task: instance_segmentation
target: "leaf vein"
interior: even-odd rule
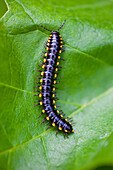
[[[21,3],[17,0],[14,1],[16,2],[22,7],[25,12],[30,18],[35,25],[35,23],[33,19],[26,10],[23,4]]]
[[[113,92],[113,87],[112,87],[106,91],[95,98],[93,99],[85,105],[76,111],[72,113],[69,117],[72,117],[87,107],[99,100],[104,97],[108,95],[112,92]],[[0,153],[0,156],[9,152],[10,151],[12,151],[18,148],[31,142],[43,136],[47,133],[51,131],[53,128],[50,128],[50,129],[35,137],[27,141],[26,142],[11,148],[4,151]]]
[[[26,90],[20,89],[16,87],[10,85],[0,82],[0,85],[3,86],[14,89],[20,91],[32,94],[34,93]]]
[[[70,118],[77,114],[78,113],[83,110],[87,107],[96,102],[102,98],[106,96],[112,92],[113,92],[113,87],[112,87],[106,91],[98,96],[94,98],[82,107],[78,109],[78,110],[74,112],[69,116]]]
[[[0,156],[12,151],[21,147],[27,144],[28,144],[33,141],[43,136],[47,133],[52,130],[52,128],[48,130],[37,136],[36,136],[29,140],[24,143],[18,145],[8,149],[0,153]]]
[[[110,67],[113,67],[113,66],[107,63],[102,60],[100,60],[100,59],[93,56],[89,54],[78,49],[69,45],[70,44],[64,44],[68,47],[71,48],[77,52],[86,56],[94,60],[95,60],[100,63],[106,65]]]
[[[91,55],[76,48],[69,45],[70,44],[65,43],[66,46],[71,48],[82,54],[95,60],[101,63],[102,64],[106,65],[110,67],[113,67],[113,66],[107,63],[102,60],[100,60],[100,59],[95,57]],[[16,2],[20,5],[21,5],[25,12],[30,18],[36,27],[36,31],[37,30],[40,32],[46,35],[49,35],[43,32],[38,29],[37,29],[37,25],[35,23],[33,19],[30,15],[26,10],[23,4],[22,4],[17,0],[14,1]],[[33,31],[35,30],[34,28]],[[31,33],[31,30],[30,31]],[[28,34],[28,31],[27,32]],[[23,34],[23,33],[22,32],[22,34]],[[14,35],[15,35],[15,34],[14,33]]]
[[[20,91],[31,94],[35,94],[34,93],[26,90],[20,89],[16,87],[10,85],[0,82],[0,85],[10,88]],[[66,101],[60,100],[58,100],[58,102],[65,103],[71,105],[77,106],[78,107],[82,107],[83,105],[78,104]]]
[[[7,166],[7,170],[11,169],[10,168],[10,164],[11,156],[11,151],[9,151],[8,155]]]
[[[47,162],[48,170],[50,169],[50,165],[49,160],[47,156],[47,152],[46,147],[44,142],[43,135],[41,138],[44,150],[45,150],[45,154]]]
[[[2,125],[2,124],[0,120],[0,125],[3,130],[4,133],[7,139],[11,146],[13,146],[11,142],[8,137],[7,133],[5,129]]]

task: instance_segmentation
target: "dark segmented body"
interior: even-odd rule
[[[42,123],[46,120],[49,120],[51,124],[48,128],[52,126],[57,126],[58,128],[57,133],[59,129],[60,130],[63,130],[66,134],[74,131],[72,127],[71,122],[67,122],[69,121],[65,118],[63,118],[62,111],[59,111],[56,106],[55,103],[56,99],[55,94],[55,89],[54,85],[58,83],[56,78],[58,73],[57,72],[59,69],[59,61],[61,58],[59,54],[62,52],[63,44],[63,42],[61,36],[58,31],[53,31],[50,35],[47,43],[45,49],[46,47],[47,52],[43,52],[45,53],[43,65],[39,65],[44,69],[43,71],[39,70],[38,70],[41,74],[40,73],[41,78],[38,79],[40,79],[40,83],[41,85],[39,87],[40,91],[39,96],[40,97],[43,99],[39,101],[39,100],[35,102],[39,102],[39,105],[43,105],[42,113],[40,114],[46,113],[47,115],[45,119],[44,119]],[[60,27],[61,28],[63,25]],[[45,28],[44,26],[43,28]]]

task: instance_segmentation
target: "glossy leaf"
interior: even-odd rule
[[[113,10],[112,1],[98,0],[93,1],[85,0],[86,1],[79,0],[78,2],[65,0],[61,1],[57,0],[39,1],[35,0],[31,1],[25,0],[7,0],[9,8],[7,13],[2,18],[0,22],[0,88],[1,95],[0,106],[0,169],[17,169],[27,170],[42,169],[77,169],[82,170],[87,169],[92,169],[103,166],[113,166],[113,81],[113,59],[112,55],[113,47]],[[34,68],[38,68],[38,65],[42,59],[41,54],[44,49],[43,44],[48,38],[49,32],[40,27],[41,24],[49,29],[57,30],[66,18],[66,23],[60,32],[65,44],[65,51],[62,55],[66,62],[61,61],[60,64],[63,67],[58,75],[62,77],[61,83],[57,85],[58,89],[56,91],[57,95],[60,99],[58,103],[67,116],[71,117],[75,123],[74,128],[75,132],[74,134],[70,134],[68,139],[64,139],[62,132],[56,138],[56,128],[52,128],[46,131],[47,125],[40,125],[45,115],[43,115],[38,121],[37,118],[41,111],[42,107],[33,107],[33,103],[36,99],[33,97],[33,93],[35,82],[35,75],[37,74]]]

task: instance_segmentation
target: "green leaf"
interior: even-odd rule
[[[8,9],[6,3],[5,4],[4,0],[0,0],[0,19]]]
[[[113,80],[113,59],[112,55],[113,47],[113,11],[112,9],[113,5],[111,0],[105,1],[98,0],[93,1],[85,0],[86,1],[79,0],[78,2],[65,0],[61,1],[57,0],[39,1],[35,0],[31,1],[25,0],[7,0],[9,8],[8,12],[2,18],[0,22],[0,88],[1,97],[0,104],[0,170],[20,169],[24,170],[47,169],[77,169],[82,170],[87,169],[93,169],[102,166],[113,166]],[[41,54],[44,49],[43,44],[48,38],[49,32],[40,27],[41,24],[49,29],[57,30],[66,18],[66,22],[64,26],[60,31],[65,45],[65,52],[61,55],[66,60],[59,63],[63,67],[58,75],[62,77],[62,82],[58,85],[57,95],[60,99],[58,103],[67,116],[71,117],[75,123],[74,127],[75,133],[70,135],[68,139],[64,139],[62,133],[59,133],[57,137],[55,136],[56,128],[52,128],[46,131],[47,125],[40,125],[45,115],[37,120],[38,115],[41,113],[42,106],[33,108],[33,103],[35,100],[33,97],[33,93],[35,82],[35,78],[36,72],[33,68],[38,68],[38,65],[42,59]]]

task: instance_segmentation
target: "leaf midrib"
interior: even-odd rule
[[[34,92],[32,92],[18,88],[4,83],[0,82],[0,85],[3,86],[17,90],[23,92],[34,95]],[[79,107],[80,107],[84,106],[76,103],[74,103],[70,102],[61,100],[59,100],[59,102],[68,104]]]

